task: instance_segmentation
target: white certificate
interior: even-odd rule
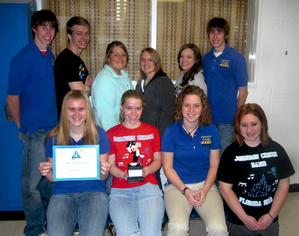
[[[86,180],[96,180],[100,179],[100,172],[99,149],[99,145],[79,145],[75,146],[73,145],[71,146],[53,146],[53,177],[54,181],[63,181]]]

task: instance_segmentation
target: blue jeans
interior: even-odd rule
[[[228,146],[233,142],[234,133],[234,129],[232,124],[218,124],[217,126],[216,124],[221,141],[221,155],[226,148]]]
[[[108,195],[104,192],[83,192],[81,193],[56,194],[51,197],[47,212],[47,221],[48,223],[47,232],[49,236],[71,236],[78,221],[80,236],[100,236],[104,235],[104,230],[108,214]]]
[[[116,230],[116,234],[119,236],[135,236],[139,235],[146,236],[162,236],[161,231],[164,214],[164,205],[161,191],[158,185],[148,183],[139,187],[129,188],[112,188],[111,190],[109,204],[109,210],[110,216],[115,226]]]
[[[38,167],[40,162],[46,161],[45,152],[44,145],[45,147],[45,139],[49,131],[42,130],[38,130],[32,133],[24,135],[24,154],[22,176],[22,191],[24,210],[26,221],[26,225],[23,233],[27,236],[36,236],[46,231],[44,229],[46,218],[46,208],[51,195],[52,185],[53,184],[49,183],[45,177],[41,177]]]

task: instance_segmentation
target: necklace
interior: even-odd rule
[[[186,131],[188,135],[192,137],[194,135],[192,135],[194,132],[194,130],[195,132],[198,127],[198,125],[194,126],[196,127],[194,128],[190,131],[186,128],[184,124],[183,123],[183,127],[185,131]]]

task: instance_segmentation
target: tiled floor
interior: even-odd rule
[[[282,210],[280,214],[280,236],[299,236],[299,192],[295,193],[289,193],[287,201]],[[23,236],[23,233],[22,233],[24,225],[24,221],[0,221],[0,236]],[[203,226],[201,220],[193,220],[190,224],[190,236],[201,235],[205,235],[202,231]],[[167,235],[164,231],[162,235]]]

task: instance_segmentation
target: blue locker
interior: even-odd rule
[[[6,119],[5,111],[6,96],[8,77],[9,64],[12,57],[23,47],[28,43],[31,37],[30,22],[31,11],[30,8],[30,4],[12,4],[0,3],[0,63],[1,67],[0,86],[0,211],[9,211],[22,210],[21,187],[22,152],[23,146],[22,142],[18,137],[18,133],[17,128],[14,122]]]

